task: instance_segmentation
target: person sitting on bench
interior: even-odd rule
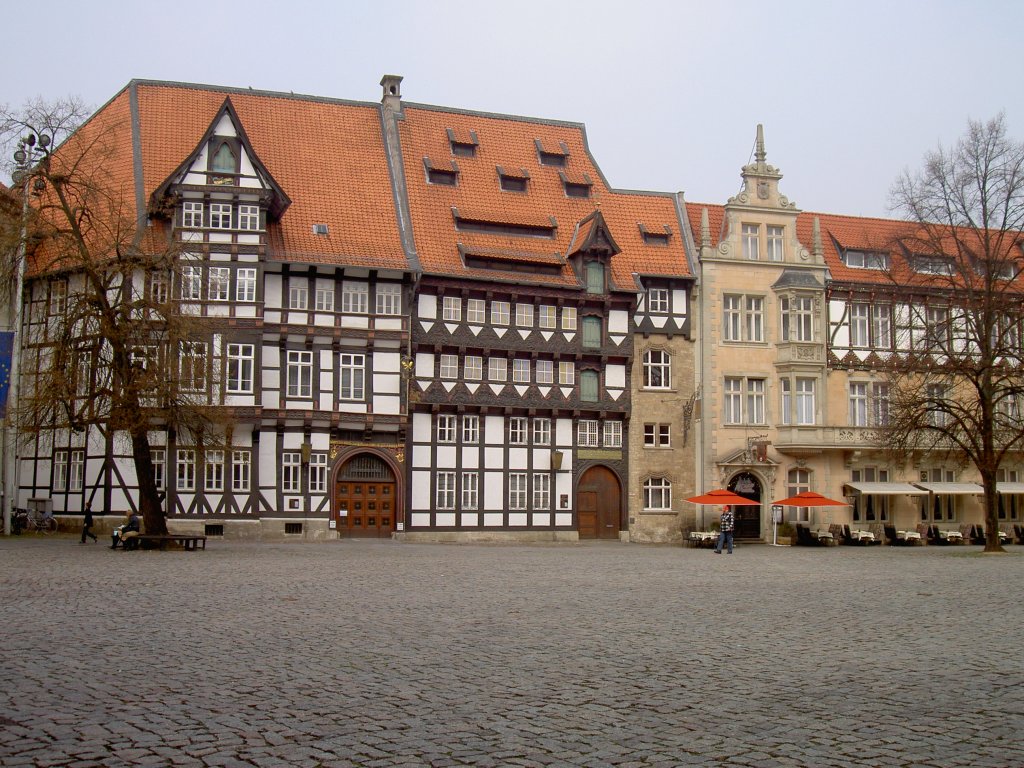
[[[129,517],[127,522],[123,525],[116,527],[112,533],[112,542],[111,549],[116,549],[119,540],[124,546],[124,541],[128,533],[133,532],[138,534],[140,530],[140,518],[136,512],[132,512]]]

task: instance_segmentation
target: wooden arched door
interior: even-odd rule
[[[761,504],[756,505],[736,505],[732,507],[735,518],[735,538],[758,539],[762,537],[761,522]],[[762,487],[760,481],[753,473],[743,472],[736,475],[728,485],[728,489],[746,498],[757,501],[762,502]]]
[[[343,536],[355,537],[384,538],[390,537],[395,528],[397,509],[397,486],[392,471],[384,460],[372,454],[359,454],[348,460],[340,469],[336,477],[334,488],[334,502],[332,514],[336,521],[338,531]]]
[[[585,471],[579,481],[577,494],[578,514],[578,534],[581,539],[618,539],[620,530],[621,510],[621,489],[618,479],[612,471],[603,466],[594,466]]]

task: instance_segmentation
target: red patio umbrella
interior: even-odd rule
[[[723,489],[717,489],[698,496],[687,498],[686,501],[697,504],[706,505],[760,505],[761,502],[741,496],[731,491]]]
[[[818,506],[851,506],[843,501],[838,501],[824,496],[818,493],[810,491],[805,491],[785,499],[771,502],[774,505],[807,507]]]

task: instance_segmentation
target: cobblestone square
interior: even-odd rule
[[[731,557],[704,550],[611,543],[564,545],[435,545],[356,540],[311,544],[211,541],[207,552],[117,552],[69,537],[0,539],[0,766],[481,766],[1015,766],[1024,764],[1024,658],[1021,651],[1023,556],[1017,546],[1004,556],[982,556],[978,547],[805,549],[741,545]]]

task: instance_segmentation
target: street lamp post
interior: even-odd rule
[[[12,179],[16,187],[21,187],[22,205],[19,238],[16,254],[16,274],[7,316],[7,331],[11,340],[7,399],[5,405],[3,423],[2,499],[3,529],[8,535],[12,532],[12,515],[17,499],[18,475],[17,469],[18,415],[24,277],[27,248],[30,195],[42,193],[46,183],[40,174],[49,156],[51,139],[47,134],[31,132],[20,140],[14,158],[16,166]]]

